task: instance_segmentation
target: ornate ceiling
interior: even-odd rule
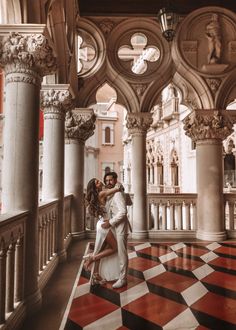
[[[170,1],[160,0],[117,0],[113,1],[109,0],[78,0],[80,12],[81,16],[144,16],[156,16],[156,15],[160,9],[169,5],[177,12],[181,15],[185,15],[200,7],[209,6],[217,6],[224,7],[233,11],[236,12],[236,1],[228,0],[174,0]]]

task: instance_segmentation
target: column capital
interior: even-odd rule
[[[236,121],[236,110],[221,110],[209,109],[205,110],[197,109],[192,112],[183,120],[185,133],[188,136],[195,142],[202,140],[207,140],[211,139],[218,140],[223,140],[233,132],[233,125]]]
[[[42,88],[40,97],[41,101],[41,106],[43,110],[45,119],[64,119],[66,111],[70,111],[73,108],[74,104],[74,95],[70,87],[70,85],[66,84],[50,84],[48,85],[43,85]]]
[[[126,120],[127,120],[127,124],[126,125],[130,134],[137,134],[135,133],[142,134],[146,134],[147,131],[152,123],[153,119],[152,117],[152,113],[145,112],[140,112],[138,113],[127,113]]]
[[[96,116],[94,113],[93,109],[83,108],[76,108],[66,113],[65,130],[65,135],[66,139],[69,139],[81,141],[84,143],[88,138],[94,134],[95,126]]]
[[[41,77],[56,72],[56,59],[51,41],[45,25],[31,24],[23,24],[19,25],[0,25],[0,64],[5,67],[4,71],[7,73],[22,73],[35,72]],[[15,79],[17,77],[11,77]]]

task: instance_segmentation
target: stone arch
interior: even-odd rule
[[[236,84],[235,80],[236,70],[233,70],[229,76],[224,80],[221,83],[221,85],[217,96],[216,103],[216,108],[219,109],[226,109],[228,105],[236,99]]]
[[[117,102],[126,108],[128,112],[138,112],[139,106],[136,96],[133,90],[127,82],[118,75],[116,76],[112,75],[110,70],[105,70],[107,66],[103,66],[91,79],[81,79],[82,85],[79,90],[78,95],[78,103],[79,107],[87,107],[91,104],[96,103],[96,92],[102,85],[106,83],[116,90],[117,96]]]
[[[170,81],[173,73],[173,65],[171,57],[170,48],[168,43],[162,36],[159,25],[156,20],[144,18],[136,18],[124,20],[113,29],[107,41],[107,51],[108,61],[111,69],[129,83],[135,94],[138,106],[137,110],[131,112],[139,111],[142,112],[150,112],[158,99],[161,91],[166,84]],[[160,57],[158,61],[149,65],[146,72],[138,76],[129,69],[129,63],[122,64],[117,54],[119,47],[123,44],[129,44],[132,35],[138,32],[143,33],[147,38],[150,45],[155,45],[160,51]]]
[[[89,20],[84,18],[79,17],[77,21],[76,29],[78,35],[86,35],[86,42],[92,44],[90,45],[94,47],[96,54],[96,59],[95,63],[89,71],[81,75],[79,74],[78,76],[83,78],[87,78],[92,77],[96,74],[103,65],[105,61],[106,53],[106,42],[102,32],[96,24]],[[75,45],[78,45],[77,41]]]

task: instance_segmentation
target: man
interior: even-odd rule
[[[127,246],[128,228],[127,208],[123,192],[116,192],[114,195],[107,199],[106,207],[109,215],[109,220],[102,224],[102,228],[107,228],[114,227],[115,229],[117,240],[118,253],[120,264],[120,275],[118,280],[113,284],[113,288],[120,288],[127,285],[128,258]],[[116,185],[117,181],[117,174],[114,172],[107,172],[104,177],[104,181],[107,188],[112,188]]]

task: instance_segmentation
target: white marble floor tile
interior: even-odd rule
[[[201,282],[197,282],[190,287],[183,291],[181,294],[185,300],[188,305],[189,306],[190,306],[206,294],[207,294],[208,290],[205,287]]]
[[[204,265],[192,271],[193,273],[197,278],[199,280],[203,279],[205,277],[215,271],[214,270],[214,269],[207,264],[204,264]]]
[[[159,265],[144,271],[143,273],[144,275],[145,280],[151,279],[152,278],[156,276],[165,272],[166,271],[165,267],[161,264]]]
[[[207,263],[217,258],[218,258],[218,254],[217,256],[214,252],[210,251],[210,252],[205,254],[199,257],[206,263]]]
[[[115,311],[99,319],[92,323],[87,326],[83,327],[84,330],[114,330],[122,326],[122,317],[121,310],[120,308]]]
[[[135,251],[133,252],[128,253],[128,259],[136,258],[137,257],[137,253]]]
[[[163,325],[163,330],[195,330],[199,325],[199,323],[198,322],[189,308],[187,308],[187,309],[177,316],[164,326]]]
[[[140,244],[136,246],[134,246],[135,250],[136,251],[137,251],[147,248],[151,247],[151,244],[147,242],[147,243]]]
[[[143,282],[125,291],[120,293],[120,295],[121,307],[122,307],[135,300],[143,296],[149,292],[146,282]]]
[[[168,253],[159,257],[159,260],[163,263],[170,260],[174,259],[178,257],[175,252],[171,252],[169,253]]]
[[[214,250],[222,246],[218,243],[216,242],[212,242],[214,243],[211,243],[205,247],[209,248],[208,249],[213,251]]]
[[[169,247],[173,250],[174,251],[175,251],[182,248],[186,247],[187,246],[183,243],[182,242],[175,244]]]
[[[74,298],[74,299],[90,292],[90,284],[89,282],[78,286],[75,291]]]

